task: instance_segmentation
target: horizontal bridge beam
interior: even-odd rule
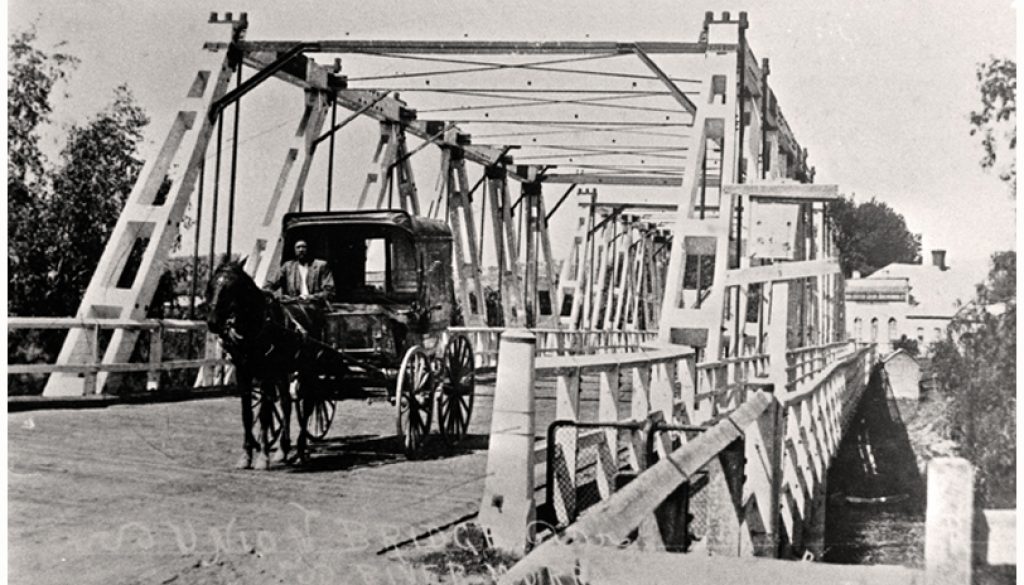
[[[682,186],[682,177],[666,177],[635,175],[616,175],[582,174],[546,174],[541,181],[545,183],[591,185],[653,186]]]
[[[723,191],[725,196],[740,195],[749,197],[753,199],[760,199],[784,202],[832,201],[840,198],[837,185],[788,183],[781,184],[732,184],[724,186]]]
[[[307,52],[316,53],[383,53],[406,54],[499,54],[520,55],[543,54],[633,54],[638,47],[647,54],[702,54],[706,52],[737,51],[737,44],[712,44],[696,42],[639,42],[573,41],[481,41],[467,40],[447,41],[357,40],[325,40],[309,42],[308,41],[243,41],[238,44],[246,51],[285,51],[301,42],[308,47]]]
[[[781,262],[777,264],[726,270],[724,286],[734,286],[758,283],[780,282],[820,276],[825,276],[840,273],[840,268],[838,262],[834,260],[807,260],[809,261]]]

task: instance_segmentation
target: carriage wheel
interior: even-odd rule
[[[457,335],[448,340],[442,362],[442,378],[437,399],[439,428],[443,439],[448,445],[454,445],[463,439],[467,431],[474,401],[475,377],[474,357],[470,341],[464,335]]]
[[[263,429],[263,420],[261,416],[261,410],[265,407],[270,409],[270,423],[268,429],[268,437],[270,446],[275,445],[279,439],[283,428],[283,412],[279,398],[275,392],[268,397],[264,392],[261,384],[253,384],[252,391],[252,401],[251,405],[253,418],[253,427],[252,431],[255,444],[259,444]]]
[[[307,433],[311,439],[320,441],[326,438],[334,417],[336,409],[336,401],[328,388],[325,380],[318,380],[314,391],[309,398],[311,410],[307,423]]]
[[[406,354],[399,369],[396,391],[397,419],[397,431],[403,442],[403,447],[407,455],[414,455],[419,452],[430,427],[433,403],[434,379],[430,358],[420,347],[413,347]]]

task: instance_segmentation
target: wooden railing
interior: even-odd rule
[[[208,335],[206,322],[170,319],[160,320],[80,319],[68,317],[10,317],[8,321],[8,330],[60,330],[83,329],[89,331],[92,353],[84,364],[8,364],[8,374],[49,374],[59,372],[84,376],[85,394],[94,394],[97,387],[97,376],[106,373],[148,372],[146,390],[159,390],[161,382],[161,373],[175,370],[206,368],[206,372],[226,365],[230,362],[222,355],[216,338]],[[588,354],[621,351],[636,351],[655,339],[656,333],[643,331],[574,331],[554,329],[534,329],[538,342],[538,353],[549,355]],[[103,363],[101,332],[119,330],[149,332],[148,358],[144,363]],[[463,333],[471,338],[479,367],[493,369],[497,361],[499,336],[505,329],[481,327],[455,327],[448,330],[448,334]],[[194,332],[203,338],[202,358],[165,360],[164,341],[167,332]],[[207,376],[213,384],[213,376]]]
[[[525,546],[524,526],[519,522],[505,523],[508,514],[495,510],[493,502],[499,501],[508,509],[507,488],[522,486],[520,477],[509,483],[506,473],[496,470],[506,463],[519,467],[522,460],[530,461],[529,468],[539,465],[557,466],[557,472],[547,469],[549,504],[556,525],[576,516],[577,454],[585,448],[597,450],[599,460],[612,458],[612,465],[596,465],[596,485],[602,499],[610,496],[622,473],[641,473],[650,457],[648,445],[664,458],[674,442],[685,441],[686,429],[702,428],[746,403],[751,385],[765,382],[769,367],[768,356],[762,355],[734,358],[712,363],[695,364],[695,353],[688,347],[659,348],[641,352],[538,357],[537,335],[520,329],[504,336],[495,391],[495,413],[492,419],[491,452],[504,454],[489,458],[489,465],[497,468],[489,474],[481,511],[481,522],[488,527],[494,540],[510,548]],[[585,433],[551,436],[552,444],[534,444],[536,407],[534,399],[537,380],[555,378],[555,419],[560,424],[588,428]],[[581,416],[581,380],[597,377],[597,410],[588,417]],[[515,501],[532,500],[536,473],[521,470],[530,476],[523,497],[510,498]],[[628,409],[621,400],[626,378],[632,385]],[[640,436],[659,424],[657,441]],[[516,461],[510,462],[508,451],[524,451]],[[618,469],[620,456],[628,462],[628,469]]]
[[[640,350],[647,344],[656,340],[657,331],[589,330],[576,330],[539,328],[529,330],[536,336],[536,346],[538,355],[566,355],[589,354]],[[495,327],[453,327],[448,329],[448,334],[464,333],[472,343],[479,368],[492,369],[497,365],[500,337],[505,328]]]
[[[1007,579],[1013,574],[1016,563],[1016,510],[984,510],[974,507],[974,470],[967,461],[959,458],[937,458],[929,462],[923,569],[889,565],[844,565],[763,559],[737,559],[735,554],[714,555],[678,554],[655,549],[620,546],[629,539],[615,520],[639,516],[641,527],[648,519],[637,512],[647,508],[657,495],[653,488],[675,480],[654,481],[657,465],[634,483],[645,481],[651,485],[631,486],[557,538],[538,547],[499,580],[500,585],[571,582],[635,583],[637,567],[644,567],[645,583],[676,583],[683,574],[703,583],[833,583],[951,585],[968,585],[977,582],[975,572],[991,573],[993,567],[1000,567]],[[730,425],[719,425],[688,445],[685,458],[681,452],[671,454],[677,474],[690,478],[715,460],[717,448],[739,439],[742,435]],[[731,418],[737,427],[752,421],[757,410],[764,416],[771,406],[753,403],[737,410]],[[979,582],[996,582],[999,578],[988,575]],[[635,498],[626,499],[627,490]],[[639,500],[649,494],[649,501]]]
[[[801,391],[813,377],[827,366],[854,352],[857,348],[857,342],[850,340],[823,345],[798,348],[787,352],[787,370],[788,378],[787,391]]]
[[[602,501],[567,530],[615,543],[642,533],[664,547],[656,530],[642,530],[642,520],[655,517],[655,509],[699,471],[707,476],[708,501],[717,502],[716,533],[703,535],[700,546],[717,551],[775,556],[784,541],[791,547],[802,547],[804,526],[813,523],[823,504],[824,476],[867,380],[874,360],[873,347],[856,348],[848,343],[796,350],[780,365],[764,354],[697,365],[689,348],[656,349],[636,354],[550,357],[536,357],[532,336],[524,331],[504,340],[495,391],[495,413],[492,419],[491,451],[502,456],[488,458],[488,478],[479,518],[499,547],[522,552],[536,536],[536,525],[526,526],[519,519],[530,517],[529,509],[508,513],[509,501],[532,507],[533,475],[522,468],[522,459],[536,463],[534,386],[537,379],[556,377],[556,419],[598,428],[601,451],[617,458],[612,471],[597,469]],[[549,503],[560,526],[564,516],[572,518],[576,487],[576,435],[565,439],[552,438],[550,465],[560,463]],[[586,375],[598,376],[597,417],[580,420],[580,379]],[[628,371],[634,384],[628,413],[619,411],[620,381]],[[525,492],[519,477],[513,485],[501,462],[515,459],[514,465],[531,478]],[[637,477],[616,493],[618,473],[628,473]],[[793,362],[802,370],[795,390],[789,390]],[[654,445],[654,452],[644,452],[641,442]],[[623,468],[618,465],[618,454],[625,454]],[[622,441],[626,430],[633,439]]]
[[[228,363],[226,359],[212,357],[164,360],[164,334],[168,332],[196,332],[204,338],[204,344],[208,349],[211,342],[205,322],[172,319],[155,320],[90,319],[37,317],[10,317],[8,321],[8,331],[25,330],[59,330],[86,329],[90,334],[92,354],[89,362],[78,364],[7,364],[7,374],[49,374],[57,372],[82,375],[85,380],[85,395],[95,394],[97,376],[101,373],[120,373],[147,372],[147,390],[159,390],[161,381],[161,373],[176,370],[223,366]],[[148,358],[146,362],[134,363],[103,363],[101,332],[117,329],[131,331],[149,331]],[[204,350],[203,355],[209,356],[210,352]]]

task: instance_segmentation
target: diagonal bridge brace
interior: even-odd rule
[[[692,115],[696,114],[697,109],[695,105],[669,77],[650,57],[638,44],[633,44],[633,53],[659,78],[667,88],[671,94],[683,107],[686,111]]]
[[[282,70],[298,57],[303,55],[307,51],[315,50],[319,47],[317,43],[309,42],[302,42],[296,44],[278,56],[276,60],[261,69],[255,74],[212,104],[209,114],[211,120],[215,119],[220,112],[229,105],[237,101],[256,87]],[[338,75],[328,75],[329,85],[334,89],[343,89],[347,87],[346,77]],[[234,66],[241,63],[242,50],[237,44],[232,43],[229,49],[229,58]]]

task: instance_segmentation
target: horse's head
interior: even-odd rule
[[[263,323],[265,312],[264,296],[262,292],[245,272],[240,262],[224,262],[216,271],[207,288],[208,307],[206,320],[210,331],[220,336],[224,340],[237,346],[248,338],[255,337]]]

